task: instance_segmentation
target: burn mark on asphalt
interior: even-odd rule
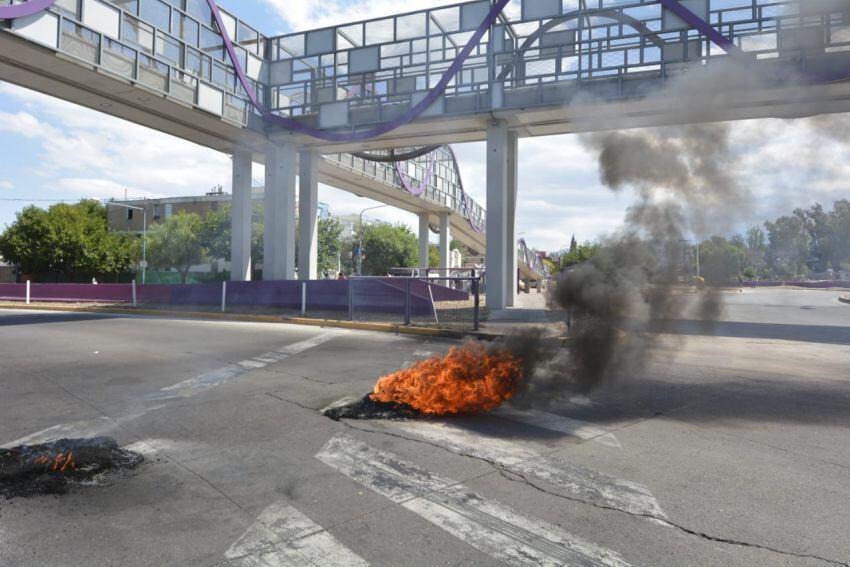
[[[10,499],[17,497],[29,497],[48,494],[63,494],[76,486],[106,484],[110,482],[109,476],[136,469],[144,460],[142,454],[122,449],[114,439],[106,437],[84,439],[63,439],[43,444],[0,449],[0,496]]]
[[[355,398],[345,398],[321,410],[322,414],[336,421],[343,419],[373,419],[400,420],[421,418],[422,414],[408,405],[401,403],[376,401],[372,399],[370,393],[359,399]]]

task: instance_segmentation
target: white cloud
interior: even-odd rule
[[[226,155],[162,133],[37,93],[7,84],[0,84],[0,96],[12,97],[24,110],[8,113],[0,112],[0,131],[8,141],[13,134],[37,141],[41,147],[33,174],[41,177],[41,185],[49,190],[70,191],[84,189],[81,180],[104,196],[123,196],[124,189],[130,183],[134,195],[161,195],[174,196],[204,193],[216,185],[230,186],[230,161]],[[115,195],[103,194],[114,187]]]
[[[300,0],[296,2],[289,0],[264,0],[293,31],[306,31],[311,29],[359,21],[386,16],[431,8],[438,6],[455,4],[457,0],[408,0],[401,5],[397,0],[371,0],[367,2],[353,2],[345,0]]]
[[[128,198],[134,199],[143,198],[160,198],[166,196],[162,194],[150,192],[131,186],[125,185],[111,180],[95,178],[91,179],[87,178],[65,178],[60,180],[57,184],[59,188],[79,196],[83,199],[92,199],[103,200],[113,198],[124,198],[125,194]]]
[[[15,185],[11,182],[7,180],[0,180],[0,189],[9,190],[13,189]]]

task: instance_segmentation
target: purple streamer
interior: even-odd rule
[[[0,7],[0,20],[12,20],[25,17],[36,14],[49,8],[54,4],[56,0],[31,0],[23,4]]]
[[[720,47],[730,55],[743,56],[745,55],[734,43],[731,39],[725,36],[677,0],[660,0],[661,4],[689,25],[702,33],[711,41]]]
[[[415,196],[419,196],[424,193],[434,173],[436,162],[436,151],[430,154],[429,159],[429,163],[424,180],[420,183],[418,187],[414,187],[412,183],[408,181],[407,176],[401,169],[401,162],[395,162],[395,168],[396,172],[404,188],[411,194]]]
[[[451,145],[447,145],[446,148],[450,152],[453,162],[453,166],[458,179],[462,194],[461,197],[461,209],[465,217],[474,231],[479,233],[484,232],[486,225],[486,221],[482,220],[480,222],[476,219],[473,219],[472,208],[470,204],[471,198],[465,193],[462,177],[458,165],[458,159]]]
[[[418,103],[409,109],[403,114],[389,122],[369,130],[349,133],[331,132],[314,128],[290,118],[279,116],[266,109],[259,100],[242,68],[234,49],[233,44],[223,24],[220,11],[215,0],[207,0],[225,43],[225,47],[240,81],[255,108],[267,119],[288,129],[327,141],[340,142],[363,141],[383,135],[411,122],[424,112],[440,96],[451,81],[461,69],[463,64],[509,2],[509,0],[498,0],[460,53],[435,87]]]

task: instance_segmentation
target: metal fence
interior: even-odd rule
[[[475,277],[440,276],[401,277],[355,277],[349,280],[349,319],[360,321],[382,321],[400,324],[475,331],[479,330],[481,301],[480,278]]]
[[[480,277],[441,276],[426,277],[357,277],[346,280],[228,282],[190,285],[84,284],[0,284],[0,300],[43,303],[68,302],[146,306],[160,309],[217,311],[229,313],[251,313],[322,319],[335,319],[423,326],[476,332],[479,328],[481,300]]]

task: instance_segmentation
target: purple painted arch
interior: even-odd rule
[[[28,2],[21,4],[0,7],[0,20],[12,20],[33,15],[45,10],[52,6],[56,0],[29,0]]]

